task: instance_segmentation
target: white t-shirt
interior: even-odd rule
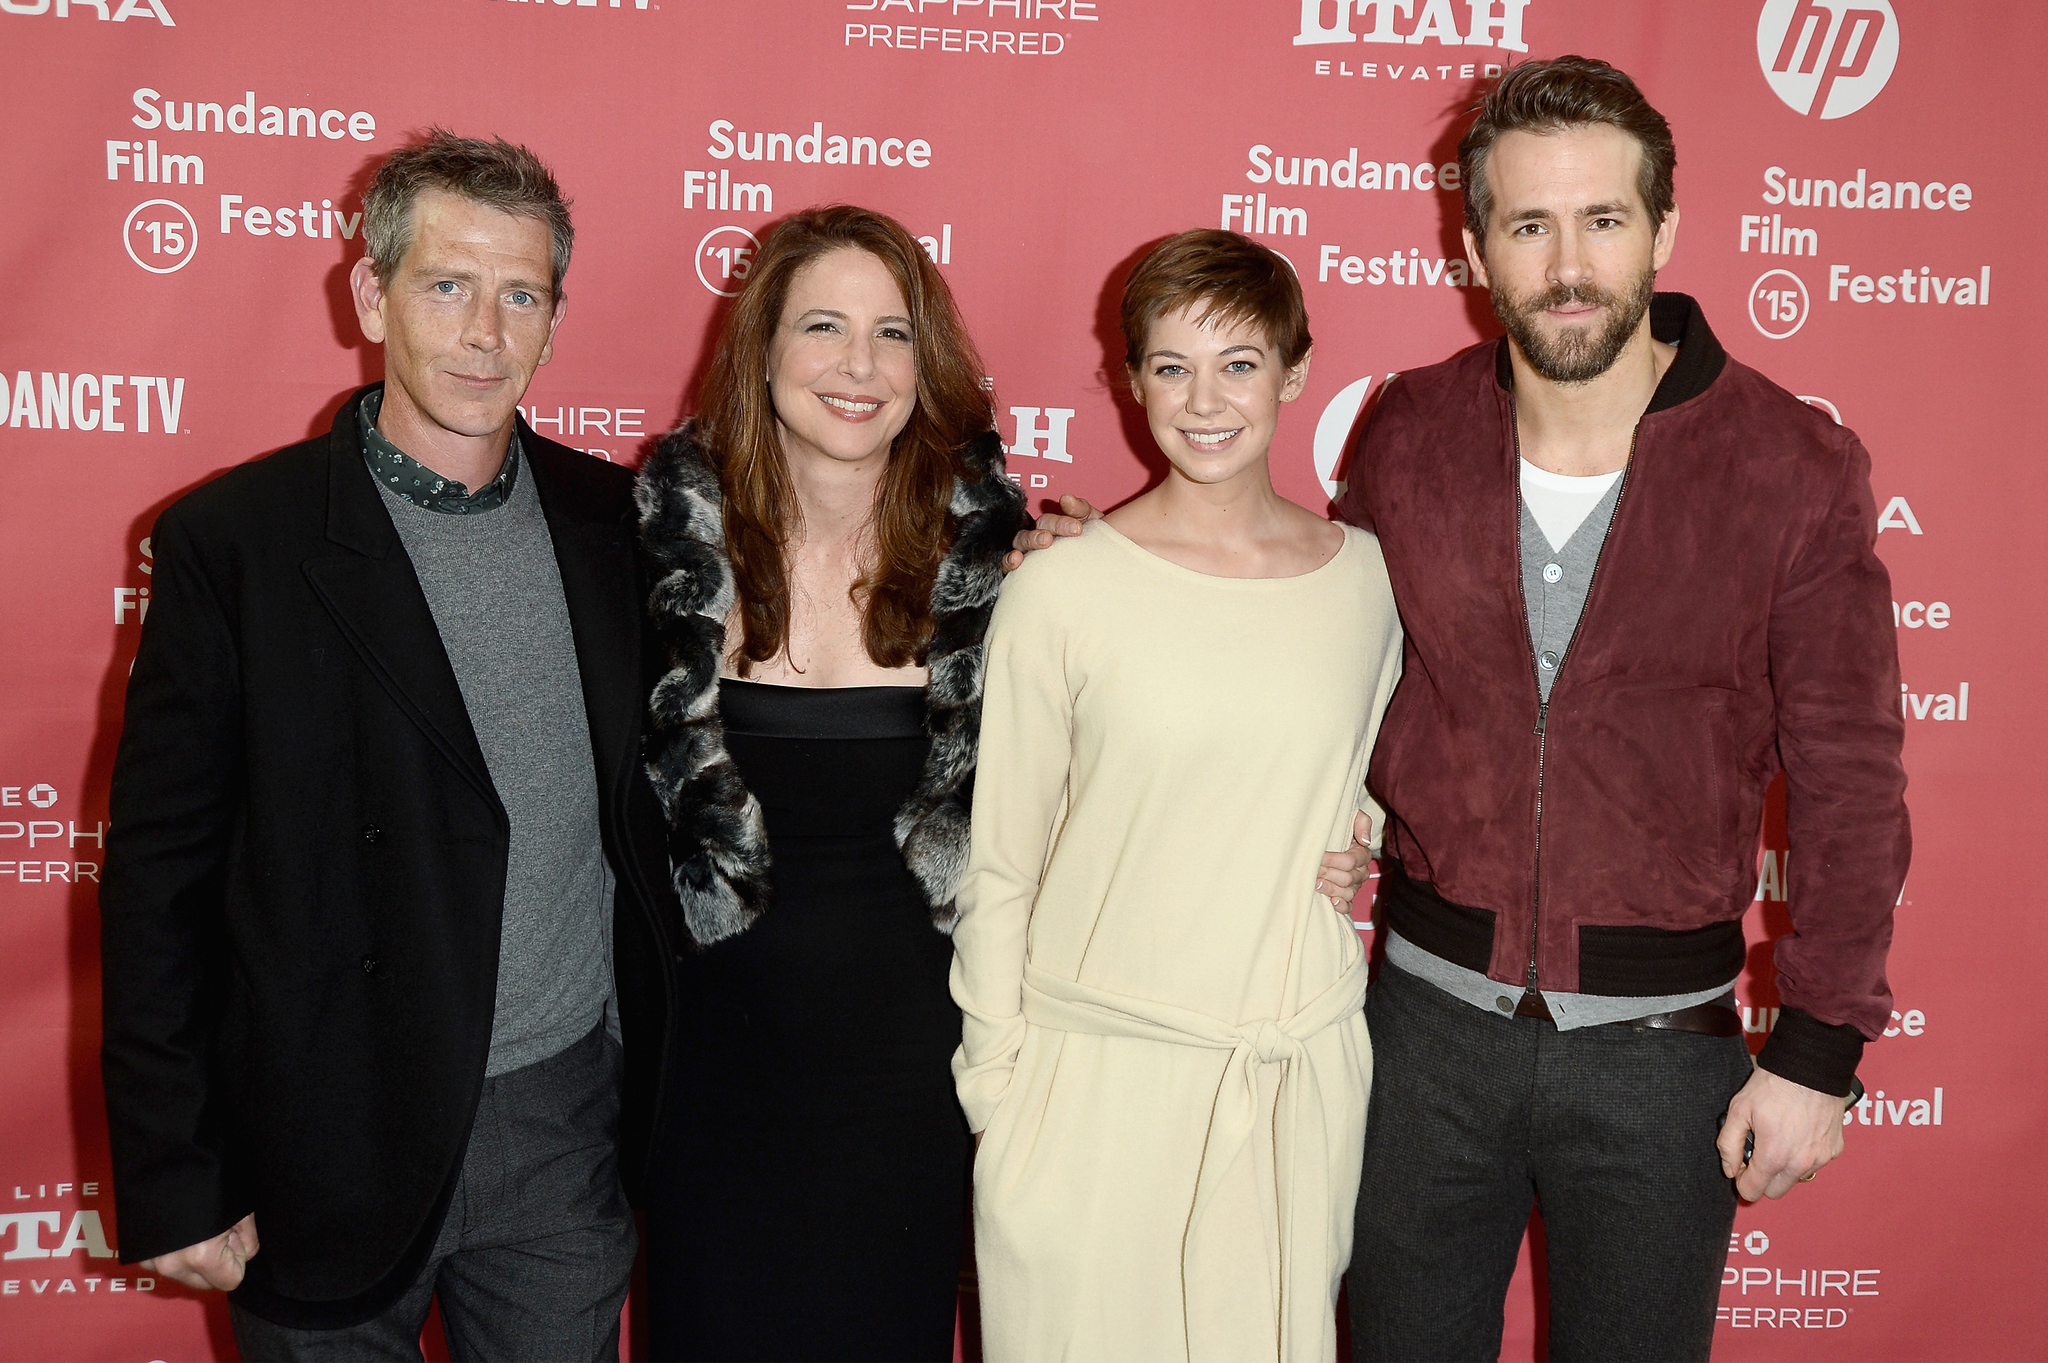
[[[1525,458],[1520,461],[1520,482],[1523,501],[1554,551],[1562,549],[1593,509],[1621,477],[1622,471],[1584,477],[1555,474],[1539,468]]]

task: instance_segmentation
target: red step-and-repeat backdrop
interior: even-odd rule
[[[2038,874],[2047,806],[2041,710],[2048,486],[2037,414],[2048,373],[2034,241],[2048,208],[2036,117],[2048,22],[2030,0],[379,0],[281,6],[249,0],[0,0],[0,105],[7,185],[0,215],[0,1021],[0,1353],[11,1359],[180,1360],[233,1356],[219,1306],[120,1264],[98,1074],[97,892],[124,681],[150,599],[152,518],[172,499],[226,467],[324,429],[345,393],[382,372],[346,301],[368,168],[429,124],[526,142],[552,161],[574,202],[580,240],[556,353],[523,404],[539,431],[628,464],[683,411],[721,313],[770,223],[812,203],[859,201],[902,219],[949,277],[991,369],[1013,471],[1036,500],[1072,490],[1107,505],[1143,486],[1145,429],[1118,400],[1117,288],[1145,242],[1192,225],[1246,230],[1286,254],[1303,279],[1318,345],[1309,391],[1285,419],[1273,461],[1281,491],[1321,510],[1336,491],[1344,433],[1386,377],[1497,332],[1463,257],[1454,144],[1480,84],[1513,60],[1581,51],[1629,69],[1676,128],[1682,230],[1663,286],[1695,293],[1728,350],[1859,432],[1873,455],[1881,553],[1893,575],[1916,849],[1891,960],[1898,1012],[1862,1068],[1871,1096],[1849,1118],[1846,1159],[1785,1201],[1740,1212],[1725,1269],[1717,1347],[1728,1360],[2046,1358],[2038,1299],[2048,1187],[2038,1168],[2047,1044],[2034,1014],[2048,970]],[[1782,816],[1766,824],[1742,1003],[1756,1044],[1777,1015],[1767,941],[1789,929]],[[1512,1289],[1508,1357],[1540,1352],[1532,1271]]]

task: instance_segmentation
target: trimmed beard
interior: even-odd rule
[[[1640,325],[1649,308],[1654,291],[1655,269],[1647,269],[1622,296],[1588,284],[1554,286],[1524,300],[1515,300],[1496,282],[1489,290],[1497,316],[1536,374],[1554,383],[1573,384],[1588,382],[1611,368]],[[1540,331],[1537,318],[1545,310],[1577,302],[1608,308],[1610,321],[1599,331],[1570,326],[1554,338]]]

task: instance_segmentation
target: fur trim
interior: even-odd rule
[[[691,939],[702,948],[747,930],[770,906],[770,850],[760,806],[742,781],[725,745],[717,692],[726,618],[735,600],[734,576],[724,546],[721,491],[691,422],[661,438],[635,485],[643,545],[656,571],[648,612],[669,667],[652,692],[645,764],[668,821],[671,874]],[[976,481],[956,480],[950,504],[956,534],[934,580],[927,717],[931,748],[917,785],[894,817],[895,838],[940,930],[950,932],[957,915],[953,900],[965,867],[984,675],[983,642],[1003,575],[1000,561],[1027,518],[1022,491],[1007,478],[999,436],[988,431],[961,452]]]

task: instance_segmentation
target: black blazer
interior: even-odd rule
[[[361,392],[337,414],[331,433],[230,471],[173,504],[155,524],[153,596],[127,693],[102,891],[103,1059],[122,1260],[132,1262],[211,1238],[253,1210],[262,1244],[238,1297],[264,1317],[300,1328],[341,1328],[381,1312],[418,1274],[458,1172],[485,1069],[492,1024],[509,827],[415,572],[363,460],[357,423]],[[661,815],[638,758],[652,658],[645,644],[630,472],[538,437],[520,422],[524,476],[534,477],[559,564],[594,748],[605,850],[618,881],[613,948],[626,1063],[621,1167],[632,1190],[646,1164],[670,1032],[675,900],[667,879]]]

